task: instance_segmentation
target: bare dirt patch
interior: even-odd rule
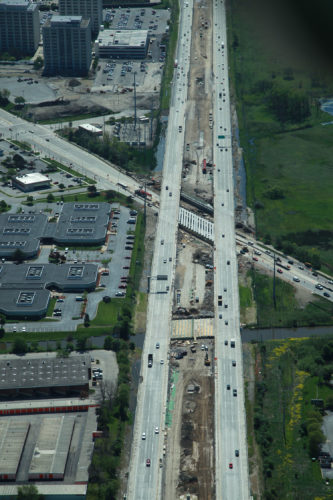
[[[205,366],[204,361],[206,352],[199,349],[194,353],[191,352],[188,345],[173,344],[172,353],[177,349],[185,349],[189,352],[182,360],[171,360],[171,369],[179,371],[179,377],[176,384],[175,399],[172,414],[172,423],[167,434],[167,449],[173,452],[167,453],[165,475],[167,487],[166,500],[173,500],[183,494],[188,493],[195,494],[199,498],[210,500],[214,497],[214,383],[211,367]],[[212,360],[214,347],[212,341],[204,341],[208,348],[208,356]]]
[[[212,247],[209,245],[182,231],[179,231],[178,236],[178,250],[177,248],[178,259],[175,278],[176,300],[174,307],[174,312],[180,311],[185,314],[189,313],[194,314],[196,313],[205,315],[213,309],[213,269],[206,269],[206,265],[212,266]]]

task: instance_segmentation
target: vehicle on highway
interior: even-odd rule
[[[236,449],[235,452],[235,456],[238,457],[239,457],[239,450]]]
[[[159,427],[156,426],[155,429],[155,434],[159,434]]]
[[[227,384],[226,388],[227,386],[227,390],[230,390],[230,384]]]
[[[149,467],[150,467],[151,463],[150,459],[148,457],[146,460],[146,466]]]
[[[142,440],[145,440],[146,438],[146,434],[144,431],[142,434]]]
[[[26,328],[24,325],[21,330],[23,331],[21,332],[26,332]]]
[[[161,366],[162,365],[164,364],[164,360],[162,358],[160,361]]]
[[[236,366],[236,362],[234,359],[232,362],[232,366],[235,367]]]
[[[13,332],[17,332],[17,328],[15,324],[13,327]]]
[[[236,397],[237,397],[237,389],[233,389],[233,396]]]
[[[233,464],[231,463],[229,463],[229,469],[233,469]]]
[[[160,348],[160,344],[158,341],[155,346],[157,350],[158,349]]]
[[[228,340],[225,340],[224,343],[227,347],[228,344]]]

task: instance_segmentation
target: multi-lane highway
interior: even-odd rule
[[[191,30],[193,4],[191,0],[181,5],[181,18],[177,52],[178,68],[175,67],[163,170],[163,180],[160,197],[160,209],[155,238],[154,256],[152,266],[151,281],[147,317],[147,323],[141,370],[142,382],[139,386],[127,494],[127,499],[144,500],[160,499],[162,492],[163,454],[165,411],[167,398],[168,368],[168,353],[171,325],[172,290],[176,255],[176,247],[184,137],[191,39]],[[152,367],[148,367],[148,354],[153,354]]]
[[[216,499],[249,500],[249,488],[245,409],[239,312],[238,277],[235,236],[233,173],[229,87],[227,45],[227,34],[225,8],[222,0],[214,0],[213,7],[213,54],[214,100],[213,156],[214,160],[214,213],[215,245],[214,249],[215,283],[214,295],[215,305],[215,339],[216,353],[215,376],[215,419]]]
[[[71,164],[72,168],[85,175],[95,178],[99,187],[114,189],[118,190],[124,194],[132,193],[139,188],[139,183],[134,179],[123,173],[105,161],[91,154],[72,143],[68,142],[60,137],[55,132],[44,126],[31,123],[0,109],[0,134],[4,137],[14,139],[31,144],[34,150],[40,152],[45,156],[54,158],[58,161],[67,165]],[[152,201],[158,201],[158,197],[153,194]],[[123,189],[120,185],[127,186],[127,189]]]

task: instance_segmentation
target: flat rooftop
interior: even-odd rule
[[[100,47],[111,47],[115,48],[122,47],[122,48],[129,47],[142,47],[146,45],[147,41],[148,34],[148,30],[105,30],[99,32],[98,37],[96,41]]]
[[[2,356],[0,360],[0,391],[13,389],[34,388],[65,386],[74,386],[88,384],[89,380],[90,356],[85,354],[75,356],[70,356],[67,358],[54,358],[41,356],[37,358],[16,357],[7,359]]]
[[[51,182],[49,178],[41,173],[36,172],[34,173],[30,173],[19,176],[16,176],[15,179],[22,184],[28,186],[32,184],[43,182]]]
[[[22,453],[30,426],[29,422],[22,420],[17,422],[7,419],[0,419],[0,477],[4,478],[7,474],[13,480],[16,476]]]
[[[52,475],[54,479],[61,478],[64,476],[67,459],[75,423],[75,417],[67,417],[65,420],[64,416],[56,416],[51,418],[43,418],[41,424],[37,440],[29,470],[29,478],[35,478],[39,479],[40,475]]]

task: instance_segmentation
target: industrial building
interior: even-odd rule
[[[60,217],[57,222],[49,222],[46,214],[12,214],[6,213],[0,214],[0,258],[13,258],[17,249],[21,251],[24,259],[32,258],[36,256],[39,250],[41,241],[63,245],[101,245],[105,242],[111,209],[111,205],[107,203],[66,203],[62,205]]]
[[[37,265],[23,264],[19,265],[11,264],[0,264],[0,312],[8,317],[23,318],[41,318],[46,314],[50,299],[50,293],[49,289],[53,289],[65,292],[76,292],[91,291],[95,289],[98,275],[98,266],[94,264],[45,264]]]
[[[43,27],[44,74],[45,76],[55,75],[84,76],[88,73],[91,62],[91,34],[90,19],[83,19],[82,16],[52,16]]]
[[[86,354],[74,355],[67,358],[59,358],[55,356],[41,357],[21,357],[17,356],[1,357],[0,362],[0,399],[4,401],[23,399],[31,399],[55,397],[72,395],[87,396],[89,391],[89,380],[91,377],[90,356]]]
[[[57,224],[49,224],[44,233],[43,239],[51,238],[54,243],[66,245],[100,245],[104,244],[107,234],[108,225],[111,212],[111,205],[107,203],[74,202],[70,203],[65,203],[62,208]]]
[[[45,188],[45,189],[49,188],[51,183],[50,179],[46,176],[40,173],[36,172],[37,173],[30,173],[19,176],[14,176],[12,179],[12,185],[25,192],[28,192],[41,189],[41,188]]]
[[[102,136],[103,134],[103,133],[102,129],[90,124],[80,124],[78,128],[86,132],[87,132],[92,135],[97,136]]]
[[[92,33],[95,37],[99,31],[103,21],[102,16],[102,0],[59,0],[59,14],[62,16],[81,16],[85,19],[90,19],[90,25]]]
[[[146,57],[149,43],[148,30],[101,30],[95,43],[95,53],[101,58],[135,59],[143,59]]]
[[[39,12],[37,3],[28,2],[25,0],[0,0],[0,52],[6,52],[13,53],[15,51],[23,55],[34,55],[35,51],[37,50],[40,38],[40,33]]]

